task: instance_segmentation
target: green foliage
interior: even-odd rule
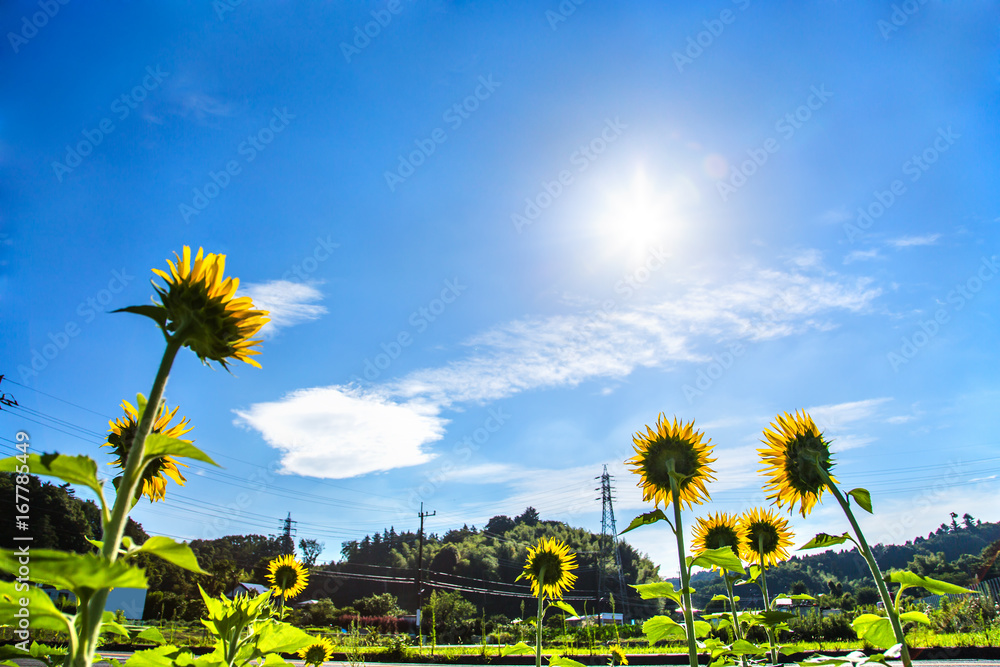
[[[422,615],[424,632],[436,633],[435,643],[442,643],[446,644],[463,643],[469,641],[475,632],[477,609],[472,603],[466,600],[456,591],[450,591],[444,592],[434,591],[424,608]]]
[[[394,595],[387,593],[381,594],[374,594],[355,601],[353,606],[361,616],[401,616],[406,612],[398,606],[398,599]]]

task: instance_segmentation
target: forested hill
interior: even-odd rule
[[[966,586],[991,578],[1000,577],[1000,523],[983,522],[966,513],[961,517],[952,512],[948,521],[926,537],[919,536],[900,545],[874,545],[872,549],[881,570],[904,569],[922,575]],[[829,550],[819,553],[797,552],[787,561],[767,571],[768,587],[773,592],[791,592],[830,596],[830,604],[837,606],[843,601],[846,607],[858,602],[865,603],[875,591],[868,567],[856,550],[840,551]],[[702,571],[693,578],[696,606],[703,606],[716,594],[726,592],[717,574]],[[755,588],[747,587],[742,595],[759,596]]]
[[[518,517],[494,516],[483,529],[465,526],[443,533],[425,535],[423,550],[423,567],[427,571],[428,591],[436,585],[452,586],[477,603],[482,601],[491,613],[516,613],[524,597],[507,595],[523,568],[528,549],[543,536],[565,541],[577,555],[578,579],[569,596],[586,599],[589,611],[594,611],[602,578],[605,590],[610,590],[620,599],[613,558],[601,557],[609,552],[603,548],[600,535],[556,521],[542,521],[533,508],[528,508]],[[342,547],[342,562],[322,568],[332,573],[373,577],[369,582],[341,577],[334,592],[322,589],[319,576],[315,593],[307,591],[307,595],[346,599],[370,585],[380,575],[405,578],[417,570],[418,536],[415,532],[397,532],[391,528],[359,541],[345,542]],[[626,542],[620,541],[620,557],[627,584],[660,581],[658,567]],[[383,588],[397,595],[404,608],[413,606],[411,585]],[[637,608],[646,606],[630,588],[629,603]],[[609,611],[606,602],[602,611]]]

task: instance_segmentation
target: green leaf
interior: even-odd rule
[[[736,655],[762,655],[766,653],[766,649],[757,645],[742,639],[738,639],[731,647],[731,652]]]
[[[167,456],[193,459],[214,465],[218,465],[209,456],[193,445],[190,441],[174,438],[162,434],[152,433],[146,438],[144,451],[146,460]]]
[[[693,624],[694,626],[695,637],[700,639],[708,636],[711,632],[713,628],[711,624],[705,621],[695,620]]]
[[[640,593],[641,599],[647,600],[650,599],[667,598],[673,600],[678,604],[682,604],[682,592],[675,589],[672,583],[668,582],[659,582],[650,584],[629,585]]]
[[[740,560],[731,547],[721,547],[723,548],[705,550],[689,561],[689,565],[696,565],[707,569],[713,566],[717,566],[729,572],[735,572],[744,573],[746,572]]]
[[[162,645],[166,643],[165,639],[157,627],[149,627],[138,634],[133,640],[136,641],[150,642],[155,644]]]
[[[786,621],[797,616],[797,614],[788,612],[771,610],[773,611],[765,611],[758,614],[765,625],[773,626]]]
[[[165,327],[167,317],[166,310],[163,306],[143,305],[141,306],[131,306],[111,311],[112,313],[126,312],[140,315],[148,317],[156,322],[161,328]]]
[[[135,652],[125,663],[126,667],[172,667],[176,664],[191,664],[192,655],[188,652],[183,652],[178,647],[169,645]]]
[[[901,622],[917,622],[926,625],[930,625],[930,620],[925,613],[918,611],[910,611],[900,614],[899,618]]]
[[[664,513],[659,509],[641,515],[632,520],[628,527],[619,534],[623,534],[641,526],[652,524],[661,521],[669,521]]]
[[[667,616],[654,616],[643,623],[642,629],[650,645],[652,645],[661,640],[674,636],[685,636],[686,632],[683,626]]]
[[[716,594],[711,599],[712,602],[716,601],[720,601],[729,602],[729,597],[725,594]],[[736,597],[737,601],[740,598]]]
[[[584,664],[564,656],[553,656],[549,662],[549,667],[585,667]]]
[[[100,631],[101,634],[110,633],[125,637],[126,639],[129,637],[129,633],[125,627],[114,621],[104,621],[101,626]]]
[[[93,590],[118,587],[127,588],[148,588],[147,580],[142,569],[128,564],[120,559],[111,564],[105,557],[94,554],[79,554],[46,549],[31,550],[31,580],[37,583],[50,584],[58,588],[71,590],[75,593],[82,590]],[[0,569],[13,573],[17,571],[18,559],[16,552],[0,549]]]
[[[578,616],[576,610],[569,604],[562,600],[556,600],[551,603],[552,605],[573,616]]]
[[[528,651],[534,651],[534,648],[523,642],[518,642],[517,644],[506,646],[501,651],[501,656],[506,656],[515,653],[520,653]]]
[[[257,641],[256,648],[266,654],[273,652],[292,653],[308,646],[314,641],[311,635],[300,629],[284,622],[273,622],[262,626]]]
[[[841,544],[849,540],[854,541],[849,534],[846,532],[841,535],[831,535],[824,533],[819,533],[805,545],[798,550],[816,549],[829,547]]]
[[[872,614],[862,614],[853,621],[852,625],[859,638],[864,639],[873,645],[880,648],[888,648],[897,643],[890,619]]]
[[[918,575],[908,571],[897,571],[891,573],[889,577],[892,582],[901,584],[904,588],[911,587],[921,587],[933,594],[950,594],[975,593],[975,591],[953,584]]]
[[[853,497],[859,506],[870,514],[873,513],[870,492],[863,488],[856,488],[848,492],[848,496]]]
[[[72,627],[72,617],[63,613],[57,609],[47,594],[40,588],[28,585],[25,590],[19,590],[25,583],[6,582],[0,581],[0,626],[18,627],[20,621],[14,614],[24,608],[21,604],[21,600],[26,597],[28,601],[28,608],[29,627],[33,628],[67,632]]]
[[[779,594],[775,599],[803,600],[815,601],[817,599],[812,596],[807,594]]]
[[[102,485],[96,477],[97,463],[89,457],[81,455],[71,456],[54,453],[46,454],[28,454],[27,463],[32,474],[55,477],[69,483],[83,485],[95,491],[97,495],[101,497]],[[0,472],[15,472],[18,466],[25,465],[16,457],[11,457],[0,460]]]
[[[173,564],[198,574],[211,574],[200,568],[195,555],[188,544],[175,542],[172,538],[162,536],[152,536],[142,546],[130,553],[130,555],[141,553],[151,553]]]

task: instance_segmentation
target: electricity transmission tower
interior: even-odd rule
[[[613,508],[614,493],[611,483],[612,477],[608,472],[607,465],[604,465],[602,476],[595,478],[601,481],[602,521],[602,531],[600,543],[601,554],[599,558],[598,571],[599,582],[598,587],[599,595],[603,601],[606,592],[610,594],[614,584],[608,581],[605,572],[604,564],[613,556],[618,582],[618,607],[623,615],[623,622],[629,615],[628,600],[620,552],[616,525]]]
[[[294,537],[297,531],[292,525],[298,523],[292,520],[289,512],[286,519],[282,521],[282,546],[286,549],[288,554],[295,555],[295,544]]]

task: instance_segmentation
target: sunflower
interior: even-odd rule
[[[304,661],[306,665],[320,665],[329,660],[333,653],[333,644],[326,637],[315,637],[313,643],[298,651],[298,655]]]
[[[550,598],[562,599],[563,592],[571,588],[578,577],[571,572],[577,568],[576,557],[565,543],[551,538],[542,537],[536,546],[529,548],[523,574],[519,575],[526,578],[530,581],[533,596],[539,596],[539,586],[541,586],[541,593]]]
[[[738,522],[745,536],[740,555],[743,561],[771,566],[789,558],[788,550],[792,545],[792,536],[787,520],[768,509],[754,508],[744,513]]]
[[[153,502],[164,499],[167,482],[164,475],[169,477],[182,486],[186,480],[180,472],[178,466],[188,467],[168,455],[151,460],[142,472],[139,494],[147,496]],[[138,411],[127,401],[121,401],[125,415],[109,423],[110,427],[107,442],[102,446],[111,447],[118,459],[110,463],[124,470],[138,425]],[[176,424],[169,426],[179,408],[168,411],[165,404],[161,404],[158,408],[151,432],[161,434],[173,438],[179,438],[191,430],[188,419],[184,417]]]
[[[192,349],[204,363],[212,359],[227,368],[227,360],[233,359],[261,367],[251,356],[260,354],[259,350],[250,349],[262,341],[251,339],[269,319],[266,311],[254,310],[251,297],[234,298],[240,282],[235,278],[224,278],[225,255],[205,254],[200,247],[192,262],[190,246],[183,246],[183,256],[175,255],[176,263],[168,259],[169,272],[153,268],[154,273],[165,280],[168,286],[164,289],[153,280],[153,285],[160,297],[162,310],[156,318],[167,337],[180,336],[183,344]]]
[[[609,650],[612,658],[612,665],[629,665],[628,661],[624,652],[620,645],[616,644],[611,646]]]
[[[766,448],[758,450],[765,467],[759,471],[769,477],[764,490],[771,492],[767,497],[780,507],[787,505],[790,513],[798,503],[802,517],[807,515],[821,498],[826,489],[828,474],[833,464],[828,441],[824,439],[810,416],[803,411],[798,411],[793,415],[787,413],[778,416],[768,429],[764,430]],[[831,483],[837,481],[830,476]]]
[[[271,589],[275,594],[283,596],[286,600],[294,597],[303,591],[308,583],[308,572],[301,564],[296,561],[293,555],[284,555],[270,561],[266,578]]]
[[[697,554],[707,550],[730,547],[739,556],[741,546],[746,540],[744,528],[740,523],[738,516],[725,513],[717,513],[706,518],[697,518],[693,533],[691,545],[692,553]],[[712,570],[720,569],[713,565]]]
[[[670,469],[683,476],[678,482],[681,506],[686,502],[689,508],[710,498],[704,483],[714,480],[709,464],[716,460],[709,458],[712,447],[709,440],[702,441],[704,433],[693,430],[694,422],[680,424],[675,417],[673,423],[667,421],[661,412],[655,430],[647,426],[647,434],[637,433],[632,437],[636,455],[625,463],[635,466],[631,471],[640,475],[644,501],[654,500],[656,507],[661,501],[668,507],[672,499]]]

